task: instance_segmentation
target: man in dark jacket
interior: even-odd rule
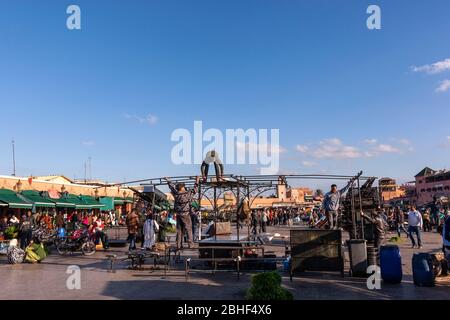
[[[447,211],[446,217],[444,221],[443,228],[443,235],[442,233],[443,239],[443,248],[444,256],[446,257],[450,267],[450,211]]]
[[[65,224],[64,217],[63,213],[61,211],[57,213],[55,220],[55,224],[58,229],[60,228],[64,228]]]
[[[399,239],[401,236],[401,231],[402,231],[407,235],[405,236],[409,237],[408,231],[406,229],[404,223],[404,213],[401,209],[400,206],[397,206],[394,211],[394,217],[397,229]]]
[[[136,240],[140,225],[140,222],[139,217],[136,211],[138,210],[134,209],[133,208],[132,212],[127,215],[126,219],[126,223],[128,231],[128,240],[130,241],[129,250],[131,251],[136,249]]]
[[[173,184],[168,178],[164,178],[168,183],[168,185],[174,198],[174,211],[177,217],[177,248],[182,250],[182,241],[186,233],[189,248],[193,247],[192,223],[191,218],[193,197],[197,192],[200,179],[201,178],[197,177],[196,182],[193,189],[186,190],[184,183]]]
[[[41,215],[38,213],[36,212],[32,214],[30,218],[30,221],[32,228],[38,227],[39,226],[40,218]]]
[[[19,229],[20,239],[20,247],[23,251],[27,248],[30,243],[32,239],[32,231],[31,224],[30,220],[28,216],[24,214],[21,221]]]
[[[193,241],[197,241],[200,240],[198,235],[199,229],[200,220],[199,218],[200,212],[195,212],[191,213],[192,232],[193,234]]]
[[[380,212],[375,213],[370,217],[361,212],[361,216],[365,219],[367,220],[374,225],[374,244],[375,248],[377,248],[379,253],[382,242],[385,238],[386,231],[386,227],[385,222]]]
[[[252,211],[251,215],[251,219],[252,233],[253,235],[257,235],[258,231],[258,220],[257,213],[254,211]]]

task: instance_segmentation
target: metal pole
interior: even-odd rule
[[[359,175],[357,181],[357,182],[359,198],[360,208],[360,215],[362,211],[363,210],[362,205],[362,197],[361,193],[360,180]],[[364,226],[364,221],[361,216],[361,224],[362,232],[361,230],[362,239],[366,238],[365,237]]]
[[[155,205],[156,197],[156,186],[153,193],[153,194],[151,206],[151,211],[153,214]]]
[[[218,213],[217,206],[217,187],[218,186],[214,185],[214,233],[215,241],[217,241],[217,217]]]
[[[202,190],[201,185],[202,187],[201,181],[198,186],[198,196],[199,214],[199,228],[198,241],[200,242],[202,239],[201,234],[202,236],[202,214],[201,210]]]
[[[241,241],[240,240],[240,224],[238,214],[238,212],[236,212],[236,216],[237,234],[237,242]],[[237,189],[237,206],[235,207],[239,208],[240,204],[240,187],[238,184]]]
[[[13,137],[12,142],[12,148],[13,164],[13,176],[16,176],[16,169],[15,152],[15,142]]]
[[[247,198],[249,205],[250,214],[252,214],[251,209],[252,211],[251,207],[251,203],[252,205],[250,198],[250,188],[248,184],[247,183],[246,192],[247,190],[246,194],[247,192]],[[248,240],[250,240],[250,235],[251,215],[250,218],[250,225],[247,225],[248,237],[247,241]]]
[[[353,237],[355,239],[357,239],[357,233],[356,226],[357,228],[356,219],[355,205],[354,203],[355,199],[353,198],[355,197],[354,192],[354,184],[352,181],[351,190],[350,188],[351,194],[351,203],[352,219]]]

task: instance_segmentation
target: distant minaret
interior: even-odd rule
[[[286,191],[287,193],[287,186],[286,181],[284,177],[280,176],[278,180],[277,189],[276,188],[277,194],[277,198],[282,201],[286,200],[287,198]]]

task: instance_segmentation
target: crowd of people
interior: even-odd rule
[[[187,215],[180,219],[180,213],[165,211],[157,212],[145,207],[136,206],[125,216],[125,223],[128,233],[129,251],[136,250],[140,241],[140,248],[147,250],[151,250],[155,248],[157,242],[167,242],[166,235],[169,232],[177,232],[176,237],[176,242],[179,249],[185,243],[192,247],[194,242],[200,239],[199,233],[201,220],[201,212],[198,210],[191,210]],[[182,219],[182,223],[178,222]]]
[[[447,214],[444,208],[438,208],[434,206],[429,207],[420,209],[414,206],[414,210],[419,212],[421,216],[422,220],[422,228],[424,232],[439,231],[441,230],[445,219]],[[406,229],[404,228],[405,216],[406,218],[409,211],[404,210],[399,206],[391,208],[382,210],[381,214],[385,220],[387,224],[391,230],[397,230],[399,237],[401,234],[401,232],[407,233]]]
[[[21,249],[25,250],[33,241],[33,232],[38,229],[43,229],[56,232],[62,229],[67,232],[82,228],[86,228],[96,241],[96,245],[101,243],[105,249],[109,249],[109,240],[105,230],[110,227],[121,226],[126,226],[128,231],[129,250],[135,250],[139,240],[143,249],[152,250],[158,242],[166,242],[165,234],[171,230],[176,232],[176,242],[178,248],[182,248],[185,242],[190,247],[200,238],[199,231],[202,221],[202,214],[200,210],[192,207],[192,199],[196,192],[196,185],[191,189],[186,189],[183,184],[174,184],[169,181],[169,186],[175,200],[173,212],[166,211],[158,212],[137,203],[131,211],[123,214],[117,211],[100,212],[88,211],[74,211],[69,213],[55,210],[40,212],[26,211],[20,217],[13,213],[0,217],[0,239],[5,238],[5,234],[8,229],[13,226]],[[399,206],[388,208],[381,208],[369,215],[362,216],[375,226],[374,233],[376,246],[380,246],[384,240],[388,231],[396,232],[400,238],[403,234],[410,239],[412,248],[423,248],[422,232],[434,232],[445,233],[444,229],[445,223],[449,221],[450,211],[432,205],[425,208],[419,208],[412,206],[405,209]],[[338,222],[339,202],[342,194],[346,188],[339,190],[333,184],[331,192],[326,195],[322,206],[308,209],[291,207],[279,208],[272,207],[253,210],[249,210],[249,218],[245,223],[251,230],[252,234],[266,233],[269,226],[291,226],[298,224],[308,225],[312,227],[329,228],[339,227]],[[240,227],[244,227],[244,223],[240,223]]]
[[[56,210],[41,212],[33,212],[30,210],[17,217],[15,213],[10,213],[1,217],[0,222],[0,238],[17,237],[21,249],[25,250],[33,241],[33,234],[38,230],[50,233],[55,233],[60,232],[62,228],[65,233],[73,231],[82,228],[87,228],[90,234],[96,239],[97,243],[101,243],[106,250],[109,246],[108,239],[104,229],[115,225],[124,224],[125,215],[124,218],[111,212],[75,211],[68,213]],[[7,235],[7,229],[14,230],[13,234]]]
[[[306,216],[306,212],[297,208],[267,208],[263,209],[252,210],[251,217],[251,226],[253,234],[262,233],[267,233],[267,226],[292,226],[295,222],[299,222]]]
[[[363,217],[370,221],[374,226],[375,246],[379,248],[383,242],[388,231],[397,232],[399,239],[403,233],[411,242],[411,247],[421,249],[423,246],[422,232],[437,232],[443,236],[443,248],[445,252],[446,243],[450,243],[450,210],[441,209],[437,209],[435,214],[431,214],[430,208],[421,210],[412,204],[405,210],[398,206],[393,208],[385,209],[381,209],[370,217],[363,214]]]

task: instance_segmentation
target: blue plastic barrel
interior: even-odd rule
[[[435,276],[433,270],[433,265],[431,255],[427,253],[416,253],[413,257],[412,264],[414,284],[417,286],[426,287],[431,287],[435,285]]]
[[[394,245],[388,246],[382,246],[380,250],[380,260],[381,276],[384,281],[388,283],[396,284],[401,283],[403,275],[402,268],[402,263],[400,251],[399,247]]]
[[[289,272],[290,270],[291,257],[289,256],[285,261],[284,259],[283,266],[285,272]]]

